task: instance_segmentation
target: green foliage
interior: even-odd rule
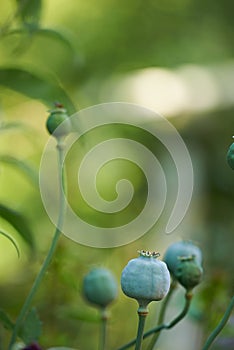
[[[66,49],[70,49],[68,50],[71,51],[72,54],[76,54],[76,49],[72,39],[70,38],[69,34],[67,34],[61,30],[57,30],[50,28],[38,28],[35,32],[34,30],[34,35],[36,35],[51,39],[56,41],[61,44],[65,46]]]
[[[4,310],[0,309],[0,321],[5,328],[9,330],[12,330],[14,326],[13,322],[11,320],[7,314],[6,314]]]
[[[18,5],[17,11],[20,19],[25,26],[32,25],[38,25],[39,22],[41,17],[42,5],[42,1],[40,0],[16,0]]]
[[[31,249],[34,249],[34,241],[33,234],[25,217],[20,213],[2,204],[0,204],[0,216],[14,227],[24,241],[29,245]]]
[[[1,85],[25,95],[33,99],[41,100],[46,104],[50,106],[53,102],[58,100],[62,103],[67,106],[69,113],[75,112],[75,108],[72,102],[66,93],[56,80],[52,81],[46,78],[42,78],[41,75],[38,76],[35,74],[19,68],[0,68],[0,85]]]
[[[5,122],[0,124],[0,132],[3,132],[16,129],[27,130],[29,129],[29,126],[22,124],[24,123],[18,122]]]
[[[10,130],[30,130],[30,122],[36,126],[35,138],[44,141],[45,134],[42,128],[42,119],[35,121],[38,105],[35,100],[40,101],[45,111],[57,100],[65,105],[70,115],[77,111],[77,101],[85,106],[98,102],[106,102],[109,96],[102,95],[103,84],[115,74],[133,73],[137,69],[152,67],[177,67],[183,64],[202,65],[222,64],[225,75],[225,62],[233,59],[233,9],[233,2],[196,1],[130,0],[122,2],[114,0],[59,2],[60,6],[53,0],[47,2],[38,0],[17,0],[13,2],[1,2],[0,59],[1,112],[6,122],[0,124],[0,133]],[[233,243],[233,175],[225,161],[225,153],[230,141],[230,131],[233,127],[233,110],[231,94],[219,98],[223,110],[209,113],[205,110],[198,115],[180,115],[172,121],[186,141],[195,165],[196,183],[191,212],[195,209],[195,215],[190,214],[193,228],[189,230],[185,223],[178,235],[186,238],[193,234],[204,248],[204,261],[206,268],[206,283],[198,293],[199,302],[203,305],[203,315],[209,310],[214,309],[210,316],[199,318],[204,335],[213,328],[223,313],[228,294],[233,293],[233,261],[232,257]],[[78,308],[76,284],[76,278],[80,282],[82,273],[87,270],[87,265],[110,265],[119,276],[126,259],[139,248],[139,243],[148,248],[148,243],[165,246],[158,234],[156,243],[153,230],[148,236],[128,247],[103,251],[77,246],[72,249],[65,239],[61,242],[63,261],[51,266],[37,300],[42,316],[50,331],[42,334],[41,341],[45,348],[55,344],[55,339],[62,345],[84,348],[95,348],[99,317],[84,308]],[[30,210],[36,208],[32,225],[36,232],[45,232],[38,239],[38,261],[31,256],[27,269],[21,269],[8,285],[0,285],[2,304],[8,306],[12,316],[16,314],[29,288],[28,277],[38,269],[37,262],[42,259],[49,239],[50,225],[38,199],[38,205],[33,195],[26,194],[23,205],[28,201]],[[31,249],[35,248],[33,233],[24,215],[1,202],[0,216],[14,227]],[[128,339],[135,329],[135,322],[124,322],[124,327],[115,327],[117,316],[129,314],[132,305],[121,301],[118,305],[114,306],[112,330],[112,344],[120,343],[119,338]],[[30,164],[13,155],[18,143],[14,140],[7,146],[11,152],[1,151],[0,162],[14,167],[27,175],[34,184],[38,184],[38,176]],[[33,333],[37,339],[41,331],[35,311],[31,311],[25,321]],[[113,171],[113,175],[107,176],[106,195],[112,200],[112,188],[119,176],[118,172]],[[139,184],[139,206],[127,208],[132,214],[141,210],[145,192]],[[93,222],[109,226],[115,223],[110,214],[100,220],[93,214]],[[5,313],[0,311],[0,322],[10,331],[14,324]],[[215,81],[210,92],[214,99],[219,88]],[[224,80],[225,91],[232,91],[230,80]],[[18,293],[11,285],[21,282],[22,286]],[[95,146],[98,137],[92,134],[90,138]],[[24,340],[32,340],[25,328]],[[72,181],[69,185],[72,198],[74,186]],[[42,149],[36,154],[29,154],[37,159]],[[57,317],[62,304],[62,318]],[[203,74],[209,81],[209,70]],[[143,143],[152,144],[142,136]],[[83,220],[89,215],[84,209]],[[226,97],[230,103],[225,110]],[[85,208],[80,200],[76,205]],[[24,124],[16,119],[27,119]],[[89,337],[91,326],[94,336]],[[201,207],[202,214],[197,211],[196,207]],[[23,158],[25,150],[19,149]],[[137,176],[135,170],[133,183]],[[199,84],[193,88],[199,90]],[[70,283],[64,283],[69,277]],[[159,149],[159,159],[162,153]]]
[[[1,230],[0,229],[0,234],[7,238],[7,239],[11,241],[11,242],[14,246],[17,252],[19,258],[20,255],[19,250],[17,245],[13,239],[10,235]]]
[[[24,37],[30,39],[36,40],[38,36],[38,38],[50,39],[58,43],[63,45],[65,49],[68,49],[71,53],[72,54],[76,54],[76,49],[72,39],[71,39],[69,35],[64,32],[60,30],[56,30],[51,28],[42,28],[35,26],[32,24],[27,24],[27,26],[22,28],[13,29],[4,34],[5,37],[11,36],[18,35],[22,38]],[[26,46],[27,49],[31,46],[29,44],[28,47]],[[20,49],[17,51],[23,53]]]
[[[26,343],[24,344],[30,344],[31,342],[38,341],[39,338],[41,334],[42,328],[42,324],[38,316],[37,312],[35,308],[34,308],[30,310],[25,319],[23,323],[20,331],[20,335],[21,339]]]
[[[37,186],[38,184],[38,174],[36,170],[30,165],[27,163],[12,156],[6,155],[0,155],[0,163],[5,163],[17,168],[17,169],[21,171],[31,180],[33,184]]]

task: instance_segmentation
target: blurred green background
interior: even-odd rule
[[[233,41],[234,27],[233,16],[234,6],[231,1],[191,0],[125,0],[101,0],[97,1],[63,0],[11,0],[0,3],[0,182],[1,186],[0,199],[0,228],[10,234],[18,243],[21,255],[19,260],[12,244],[0,235],[0,285],[1,307],[14,320],[43,260],[51,240],[54,228],[43,208],[37,178],[43,149],[49,137],[45,128],[48,111],[56,100],[61,101],[71,114],[80,109],[99,103],[116,101],[133,102],[152,109],[164,115],[177,129],[185,141],[191,156],[194,168],[194,194],[186,217],[173,234],[165,236],[163,229],[167,214],[163,215],[155,227],[140,239],[123,247],[108,249],[96,249],[80,245],[62,236],[55,257],[33,303],[36,307],[43,323],[43,331],[40,341],[44,349],[64,345],[83,350],[97,348],[99,321],[97,311],[84,302],[81,293],[83,275],[94,265],[109,267],[119,281],[121,272],[128,260],[136,256],[138,249],[150,249],[159,251],[162,255],[169,244],[182,238],[192,238],[202,249],[204,256],[204,282],[197,290],[193,308],[190,314],[182,324],[171,331],[171,337],[165,332],[160,338],[160,350],[170,349],[173,340],[173,349],[198,349],[220,318],[234,290],[233,230],[234,174],[226,163],[226,152],[232,141],[234,104],[234,50]],[[113,350],[136,335],[136,301],[129,300],[119,290],[119,300],[111,307],[112,317],[109,327],[108,348]],[[175,172],[164,149],[143,135],[139,135],[133,131],[116,130],[116,136],[138,138],[156,153],[158,158],[164,161],[168,181],[173,184]],[[106,199],[113,200],[112,188],[113,176],[125,174],[126,165],[117,163],[104,170],[99,180],[100,191]],[[140,210],[147,194],[142,172],[126,168],[136,190],[136,204],[131,206],[128,214],[131,218]],[[213,348],[218,349],[234,349],[233,317]],[[172,303],[171,314],[177,314],[183,302],[183,291],[179,290]],[[0,349],[5,349],[10,333],[0,325]],[[102,131],[90,135],[91,146],[108,136],[108,131]],[[81,207],[88,220],[108,225],[108,217],[100,220]],[[159,304],[152,306],[148,327],[153,323]],[[77,179],[71,179],[69,183],[70,190]],[[72,164],[68,171],[70,180],[73,169]],[[81,144],[81,155],[85,146]]]

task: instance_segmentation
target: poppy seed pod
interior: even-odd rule
[[[167,265],[170,272],[174,275],[180,262],[180,257],[194,256],[194,260],[197,264],[201,266],[202,262],[202,254],[200,248],[193,244],[192,242],[188,241],[179,241],[169,246],[164,255],[163,261],[164,259],[164,261]]]
[[[203,271],[202,267],[194,260],[194,256],[189,256],[191,257],[181,257],[179,263],[175,272],[175,276],[179,283],[183,286],[188,290],[192,289],[201,282]]]
[[[62,105],[58,104],[57,104],[55,109],[51,111],[46,123],[46,125],[48,132],[57,138],[68,135],[71,131],[71,123],[68,115],[66,109],[64,109]]]
[[[227,161],[230,167],[234,170],[234,143],[232,143],[228,150],[227,155]]]
[[[98,306],[104,308],[117,298],[118,290],[117,282],[112,274],[108,269],[102,268],[94,268],[84,277],[83,284],[83,293],[85,297],[89,302]]]
[[[128,296],[137,300],[140,306],[141,307],[146,308],[148,304],[152,301],[158,301],[164,298],[169,291],[170,283],[170,275],[167,267],[165,263],[156,259],[160,254],[153,252],[153,253],[146,251],[140,251],[140,257],[130,260],[122,272],[121,281],[121,286],[124,293]]]

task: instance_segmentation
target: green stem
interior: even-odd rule
[[[173,279],[171,283],[170,289],[168,293],[163,302],[162,306],[160,310],[158,321],[158,325],[161,325],[164,321],[166,310],[169,302],[177,286],[177,283],[175,279]],[[152,339],[147,348],[147,350],[152,350],[154,347],[157,341],[160,334],[160,331],[159,331],[155,333]]]
[[[135,350],[141,350],[142,347],[142,343],[143,339],[144,329],[146,317],[148,314],[148,310],[147,308],[143,308],[139,307],[138,312],[139,319],[138,323],[138,327],[137,336],[135,344]]]
[[[107,312],[105,308],[104,307],[101,311],[101,322],[100,333],[100,337],[99,350],[105,350],[106,348],[106,342],[107,324],[108,316]]]
[[[211,334],[207,340],[202,350],[206,350],[210,348],[211,344],[213,343],[215,339],[222,330],[226,324],[231,314],[234,307],[234,296],[233,296],[227,308],[223,317],[220,322]]]
[[[183,309],[180,314],[169,323],[167,324],[161,324],[151,329],[145,333],[144,332],[143,339],[144,339],[164,329],[169,329],[173,327],[183,319],[188,312],[189,308],[191,303],[192,295],[191,293],[187,291],[185,295],[185,297],[186,301]],[[136,339],[133,340],[119,348],[117,349],[120,350],[124,350],[129,348],[135,344],[136,343]]]
[[[58,139],[57,147],[58,153],[58,163],[59,185],[59,208],[58,219],[54,235],[48,252],[46,257],[36,278],[22,307],[17,319],[13,330],[11,339],[9,345],[8,350],[10,350],[15,342],[19,331],[23,321],[28,311],[34,296],[35,295],[49,265],[56,249],[57,244],[59,237],[61,233],[60,230],[62,226],[64,218],[66,204],[64,190],[65,192],[65,181],[64,177],[65,175],[65,171],[63,165],[64,145],[60,139]]]
[[[162,306],[160,310],[158,321],[158,325],[159,324],[163,323],[165,316],[166,309],[171,298],[177,286],[177,281],[173,279],[171,283],[170,289],[168,293],[163,302]]]

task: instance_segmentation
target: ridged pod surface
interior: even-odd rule
[[[164,298],[169,291],[170,283],[170,275],[167,267],[165,263],[157,259],[160,254],[141,251],[139,257],[134,259],[130,260],[122,272],[121,281],[121,286],[124,293],[128,296],[137,300],[140,306],[146,307],[151,301],[158,301]]]

